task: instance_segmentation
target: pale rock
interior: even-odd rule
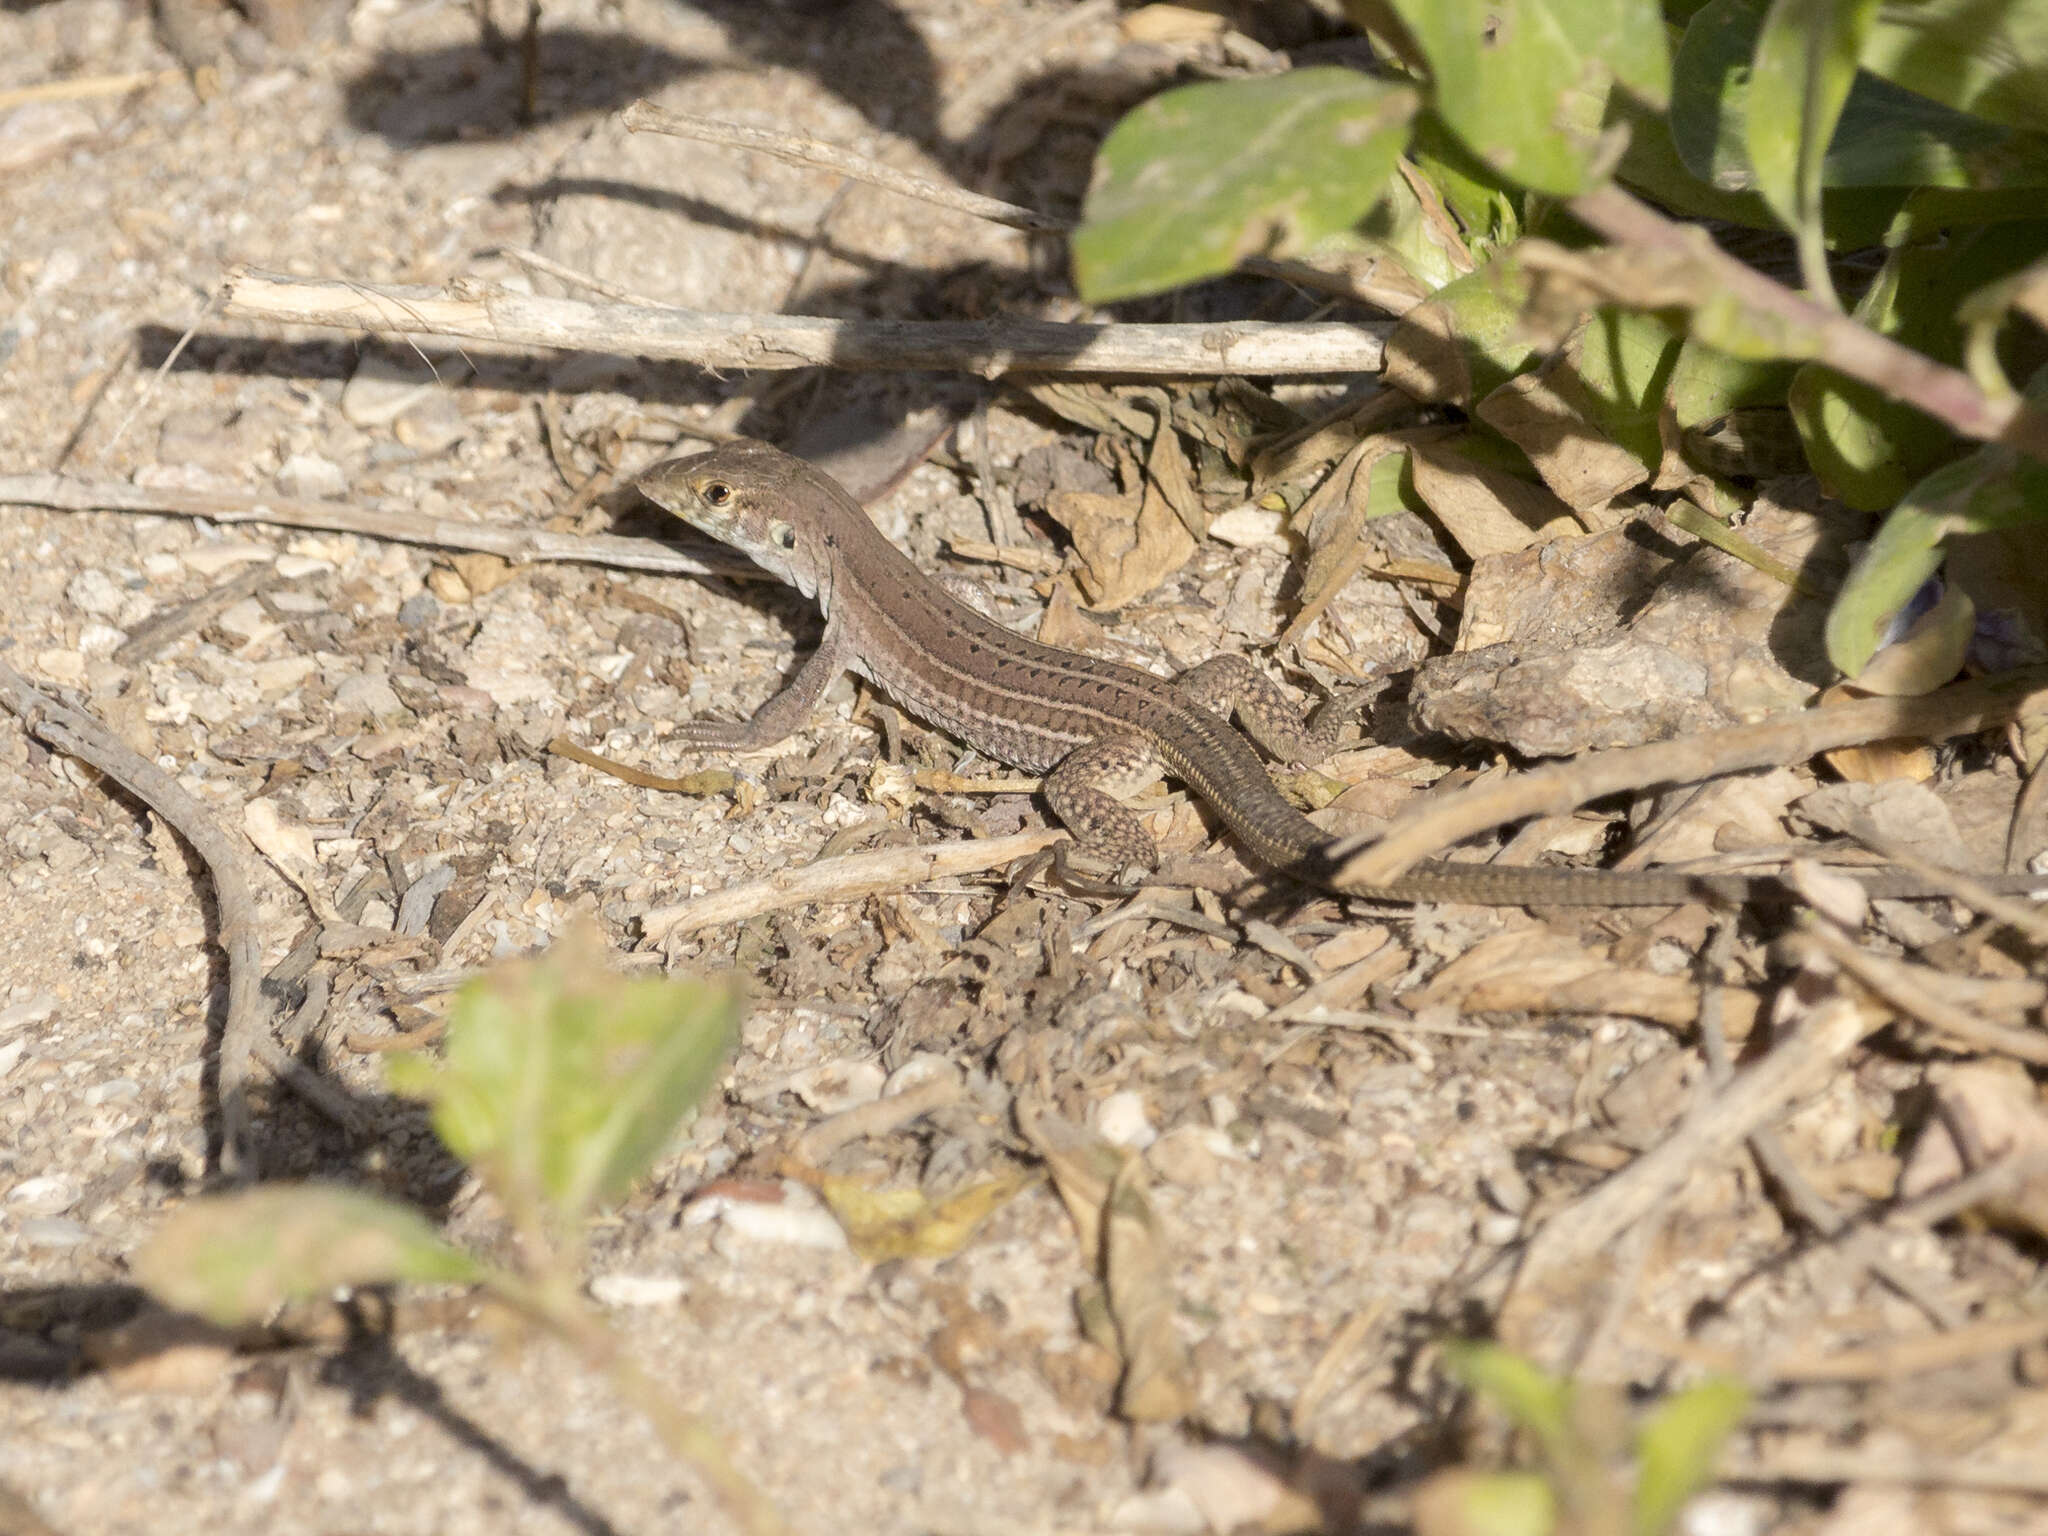
[[[359,674],[342,681],[335,691],[334,710],[337,716],[360,716],[375,720],[383,720],[403,717],[409,713],[386,678],[377,675]]]
[[[347,491],[347,479],[341,467],[324,456],[308,453],[298,453],[288,456],[275,475],[276,483],[282,491],[297,498],[330,499],[342,496]]]
[[[650,1308],[675,1306],[686,1294],[686,1283],[678,1276],[646,1275],[616,1272],[593,1277],[589,1287],[592,1298],[602,1305],[615,1308],[630,1307]]]
[[[1158,1138],[1158,1133],[1150,1121],[1143,1095],[1135,1090],[1125,1090],[1110,1095],[1096,1106],[1093,1117],[1097,1134],[1114,1146],[1141,1151],[1151,1146]]]
[[[214,576],[235,566],[275,560],[275,551],[269,547],[252,541],[224,539],[194,546],[183,553],[182,560],[187,569],[204,576]]]
[[[78,648],[81,654],[89,658],[101,658],[109,656],[123,644],[128,637],[126,631],[109,624],[96,622],[83,625],[80,630]]]
[[[536,660],[552,650],[552,639],[546,622],[533,613],[506,608],[487,615],[468,647],[464,669],[469,685],[486,693],[502,709],[530,705],[559,708],[559,697],[552,683],[534,667]]]
[[[85,676],[85,658],[78,650],[54,648],[38,652],[35,659],[38,670],[47,678],[57,683],[74,685],[83,681]]]
[[[282,695],[297,687],[317,670],[318,664],[312,656],[292,655],[254,664],[253,678],[261,694],[266,697]]]
[[[251,597],[234,604],[220,614],[216,622],[218,628],[245,641],[252,641],[273,636],[281,632],[280,628],[270,616],[261,601]]]
[[[121,586],[105,572],[97,569],[88,569],[79,571],[67,584],[65,590],[66,601],[74,608],[93,618],[112,619],[121,612],[127,597]]]
[[[62,1174],[49,1174],[23,1179],[8,1192],[7,1203],[23,1216],[56,1216],[71,1208],[82,1195],[82,1186],[75,1180]]]

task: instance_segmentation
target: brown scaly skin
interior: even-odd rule
[[[1153,866],[1157,846],[1122,800],[1169,773],[1207,801],[1252,856],[1291,877],[1353,895],[1396,901],[1442,900],[1492,905],[1671,905],[1705,897],[1734,903],[1787,895],[1776,877],[1539,869],[1429,862],[1381,885],[1334,885],[1327,835],[1278,793],[1247,737],[1228,722],[1232,713],[1270,754],[1292,762],[1316,762],[1334,746],[1342,711],[1326,710],[1304,729],[1285,694],[1242,656],[1218,656],[1171,681],[1124,665],[1045,645],[1005,629],[952,597],[883,536],[856,500],[828,475],[766,444],[740,440],[709,452],[665,461],[638,478],[641,491],[666,510],[740,552],[817,604],[827,620],[823,640],[787,686],[746,722],[691,722],[677,728],[682,743],[709,749],[759,750],[798,731],[835,677],[850,671],[872,682],[913,713],[997,760],[1043,775],[1046,798],[1082,853],[1118,869]],[[1939,896],[1935,887],[1900,872],[1858,876],[1878,896]],[[2009,877],[1992,877],[1998,890],[2026,888]]]

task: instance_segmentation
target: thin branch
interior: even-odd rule
[[[2048,667],[2030,667],[1967,682],[1920,697],[1861,699],[1669,741],[1599,753],[1444,796],[1395,819],[1378,839],[1349,839],[1332,852],[1348,860],[1335,876],[1338,886],[1386,884],[1421,859],[1473,836],[1527,816],[1563,814],[1602,796],[1652,787],[1689,784],[1744,771],[1803,762],[1823,751],[1896,737],[1933,741],[1966,735],[2003,723],[2048,700]],[[1983,881],[1995,891],[2022,888],[2024,883],[2003,877]]]
[[[1008,836],[877,851],[823,860],[647,912],[641,919],[643,937],[653,942],[795,906],[848,901],[917,885],[936,879],[982,872],[1032,855],[1068,836],[1064,831],[1042,830]]]
[[[268,1020],[261,993],[261,932],[247,857],[239,843],[222,830],[209,811],[164,772],[121,742],[97,719],[44,694],[19,673],[0,662],[0,706],[19,716],[27,734],[91,766],[140,800],[180,834],[204,862],[214,887],[219,940],[226,955],[228,975],[227,1004],[218,1057],[217,1095],[222,1123],[222,1170],[236,1177],[252,1177],[258,1172],[250,1140],[246,1089],[249,1065],[265,1035]]]
[[[906,173],[842,147],[809,136],[732,123],[666,110],[641,99],[625,109],[620,120],[629,131],[649,131],[767,154],[784,162],[827,171],[977,218],[1024,230],[1057,233],[1070,231],[1072,222],[1036,210]]]
[[[1723,1459],[1717,1474],[1722,1482],[1839,1484],[1866,1483],[1961,1488],[1990,1492],[2048,1495],[2048,1471],[2038,1461],[1998,1464],[1928,1456],[1815,1449],[1779,1451],[1763,1457]]]
[[[1502,1339],[1553,1369],[1574,1356],[1585,1313],[1611,1279],[1616,1243],[1640,1218],[1661,1207],[1699,1169],[1716,1165],[1727,1153],[1827,1079],[1865,1037],[1886,1022],[1886,1015],[1837,997],[1814,1007],[1798,1030],[1717,1093],[1695,1105],[1671,1136],[1555,1215],[1531,1240],[1500,1313]]]
[[[422,516],[414,513],[364,508],[341,502],[222,491],[148,489],[121,482],[97,482],[50,474],[0,475],[0,504],[33,505],[59,511],[107,511],[197,517],[223,524],[250,523],[357,534],[406,543],[491,553],[518,563],[575,562],[667,574],[750,578],[762,575],[758,567],[738,556],[699,557],[654,540],[597,535],[575,535]]]
[[[2048,1065],[2048,1032],[1997,1024],[1951,1002],[1937,991],[1946,978],[1940,972],[1869,953],[1830,925],[1817,920],[1804,923],[1792,943],[1813,946],[1894,1009],[1970,1049],[2004,1055],[2035,1065]]]
[[[446,336],[494,343],[678,360],[713,369],[779,370],[824,365],[850,369],[972,372],[989,378],[1012,372],[1195,377],[1231,374],[1308,376],[1378,371],[1390,322],[1128,324],[1055,322],[1010,316],[979,322],[909,322],[701,312],[548,298],[472,283],[442,289],[300,279],[240,268],[226,280],[223,313],[241,319],[389,334]]]

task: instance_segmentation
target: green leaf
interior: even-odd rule
[[[1446,286],[1402,317],[1387,342],[1382,382],[1421,400],[1468,404],[1487,395],[1530,364],[1542,350],[1522,321],[1531,290],[1529,278],[1509,252]]]
[[[396,1282],[467,1283],[481,1278],[483,1270],[471,1257],[445,1242],[418,1213],[361,1190],[319,1185],[268,1185],[233,1194],[194,1200],[175,1211],[131,1260],[137,1281],[166,1305],[228,1325],[260,1321],[281,1304],[338,1287]]]
[[[1423,1485],[1416,1499],[1413,1527],[1418,1536],[1551,1536],[1559,1524],[1557,1497],[1548,1480],[1539,1474],[1512,1472],[1483,1473],[1456,1467],[1436,1475]]]
[[[1673,1527],[1685,1503],[1710,1480],[1723,1443],[1747,1412],[1751,1395],[1741,1383],[1723,1377],[1702,1382],[1665,1401],[1647,1418],[1637,1438],[1638,1479],[1635,1491],[1633,1527],[1636,1536],[1660,1536]]]
[[[1985,192],[2048,185],[2048,135],[1985,122],[1864,71],[1853,75],[1820,166],[1821,185],[1827,189],[1936,187]],[[1752,78],[1770,0],[1711,0],[1689,23],[1675,59],[1669,134],[1679,157],[1693,176],[1725,191],[1744,192],[1760,186],[1749,140],[1753,129]],[[1768,118],[1779,122],[1776,151],[1781,161],[1803,128],[1805,96],[1780,77],[1798,66],[1777,56]],[[1844,203],[1837,190],[1825,200],[1830,235],[1847,244],[1868,243],[1867,217],[1859,217],[1855,228],[1838,224],[1844,212],[1863,215],[1863,199]]]
[[[1427,60],[1433,85],[1432,106],[1466,145],[1503,177],[1538,191],[1567,196],[1588,187],[1610,86],[1618,82],[1649,105],[1662,105],[1670,88],[1670,64],[1661,15],[1652,0],[1392,0],[1392,6]]]
[[[436,1131],[517,1212],[537,1212],[564,1231],[621,1195],[668,1143],[680,1121],[710,1088],[736,1034],[742,1004],[736,985],[698,980],[622,977],[604,967],[602,941],[587,933],[567,938],[539,960],[502,967],[462,988],[449,1018],[444,1061],[437,1067],[394,1063],[393,1085],[431,1100]]]
[[[1275,76],[1193,85],[1161,93],[1125,116],[1100,147],[1081,226],[1072,238],[1075,275],[1082,297],[1095,304],[1157,291],[1224,273],[1245,256],[1290,254],[1357,223],[1383,196],[1420,100],[1415,90],[1337,67],[1314,67]]]
[[[2048,520],[2048,467],[1999,445],[1990,445],[1929,473],[1887,517],[1852,569],[1829,613],[1825,633],[1829,658],[1847,677],[1855,678],[1871,660],[1893,619],[1942,563],[1947,542],[1958,536],[1991,532]]]
[[[1862,50],[1865,67],[1902,87],[1957,110],[2015,128],[2048,133],[2048,4],[2041,0],[1912,0],[1888,6]]]
[[[1833,301],[1833,286],[1827,268],[1821,197],[1824,161],[1857,73],[1858,51],[1874,17],[1878,0],[1772,0],[1755,44],[1745,122],[1745,143],[1758,188],[1785,226],[1796,235],[1808,291]]]
[[[1556,1457],[1572,1440],[1571,1406],[1573,1393],[1571,1383],[1551,1375],[1525,1357],[1484,1341],[1456,1340],[1445,1344],[1446,1366],[1469,1387],[1487,1397],[1520,1426],[1536,1436],[1550,1456]]]
[[[1895,504],[1917,480],[1957,452],[1957,439],[1944,425],[1872,387],[1815,364],[1800,369],[1788,397],[1812,467],[1835,496],[1859,510],[1879,510]],[[2019,271],[2048,252],[2048,220],[1986,226],[1939,245],[1895,250],[1854,309],[1856,319],[1941,363],[1961,363],[1965,336],[1955,311],[1964,296]],[[2009,377],[2030,377],[2048,352],[2042,336],[2009,328],[2000,355]]]

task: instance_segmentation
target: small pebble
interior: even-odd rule
[[[65,590],[66,601],[74,608],[94,618],[111,619],[120,613],[129,596],[106,572],[96,569],[87,569],[79,572],[67,584]]]
[[[76,1181],[64,1176],[51,1174],[33,1177],[20,1181],[7,1194],[7,1203],[29,1216],[54,1217],[71,1208],[81,1196],[82,1188]]]
[[[88,623],[81,627],[78,648],[81,654],[89,658],[110,656],[127,638],[127,631],[104,623]]]
[[[59,683],[76,684],[83,681],[85,674],[85,658],[79,651],[59,648],[38,652],[36,658],[37,668],[48,678]]]
[[[664,1307],[678,1304],[686,1293],[686,1284],[680,1277],[623,1273],[609,1273],[592,1278],[589,1289],[594,1300],[607,1307]]]
[[[62,1216],[32,1217],[21,1222],[19,1229],[22,1240],[31,1248],[62,1249],[82,1246],[90,1242],[91,1234],[88,1228],[78,1221]]]
[[[322,499],[341,497],[347,490],[347,479],[340,466],[321,455],[302,453],[289,456],[277,472],[276,482],[281,490],[295,497]]]
[[[220,540],[194,546],[183,553],[182,560],[187,569],[201,575],[212,576],[238,565],[275,560],[275,551],[267,546],[244,540]]]
[[[1156,1129],[1151,1123],[1143,1096],[1135,1090],[1126,1090],[1110,1095],[1097,1106],[1093,1116],[1097,1133],[1111,1145],[1141,1151],[1150,1146],[1159,1138]]]

